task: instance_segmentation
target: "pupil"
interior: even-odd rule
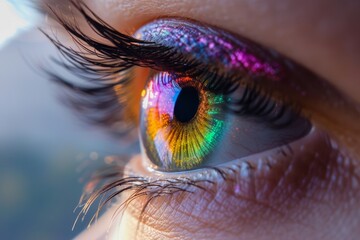
[[[181,92],[179,94],[175,104],[174,111],[174,115],[177,120],[184,123],[188,122],[193,119],[197,112],[200,102],[198,90],[193,87],[184,87],[186,88],[182,88]]]

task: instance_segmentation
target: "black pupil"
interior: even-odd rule
[[[193,119],[197,112],[200,102],[198,90],[193,87],[184,87],[179,94],[175,104],[174,111],[175,118],[179,121],[184,123],[188,122]]]

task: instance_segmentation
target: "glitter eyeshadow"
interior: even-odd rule
[[[161,19],[146,25],[137,31],[136,37],[144,40],[158,43],[164,46],[172,47],[184,56],[188,56],[210,66],[215,66],[230,73],[245,73],[253,77],[265,77],[272,80],[280,80],[283,71],[282,67],[278,62],[276,54],[257,45],[246,39],[237,36],[236,38],[232,35],[225,31],[189,21],[178,19]]]

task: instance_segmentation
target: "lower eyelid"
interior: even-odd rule
[[[208,179],[214,183],[204,182],[200,184],[205,190],[197,188],[188,188],[192,193],[184,192],[155,197],[146,208],[144,212],[140,212],[149,200],[149,195],[137,198],[129,204],[126,212],[139,221],[141,226],[146,223],[147,228],[160,228],[173,232],[182,228],[186,228],[190,231],[199,231],[198,226],[207,227],[210,232],[218,229],[227,230],[231,235],[239,231],[228,226],[237,228],[239,224],[230,224],[236,222],[241,223],[244,229],[251,229],[250,225],[255,223],[260,224],[273,220],[284,222],[288,224],[297,223],[307,225],[306,218],[311,213],[312,205],[326,201],[326,198],[335,192],[342,192],[347,190],[352,177],[346,177],[341,173],[350,172],[351,167],[350,160],[343,156],[329,140],[327,135],[314,127],[312,131],[305,137],[279,150],[271,150],[244,159],[233,161],[219,167],[226,175],[225,181],[215,170],[198,170],[187,173],[164,173],[148,170],[140,156],[130,161],[128,168],[134,174],[153,179],[173,179],[181,177],[197,180],[201,179]],[[337,194],[333,200],[326,203],[329,208],[333,207]],[[306,211],[307,208],[309,212],[303,212],[298,216],[298,211]],[[331,187],[331,192],[327,189]]]

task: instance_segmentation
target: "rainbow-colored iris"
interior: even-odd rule
[[[223,132],[225,114],[222,112],[224,101],[223,95],[216,95],[208,91],[204,90],[201,83],[189,77],[178,77],[166,72],[162,72],[153,77],[149,82],[146,89],[142,93],[141,137],[148,157],[152,162],[162,170],[173,171],[192,169],[202,165],[214,149],[218,142]],[[198,101],[193,101],[192,105],[179,103],[181,100],[180,96],[185,89],[191,89],[198,97]],[[189,114],[185,111],[193,111],[195,109],[194,116],[184,121],[186,117],[176,115],[180,113]]]

